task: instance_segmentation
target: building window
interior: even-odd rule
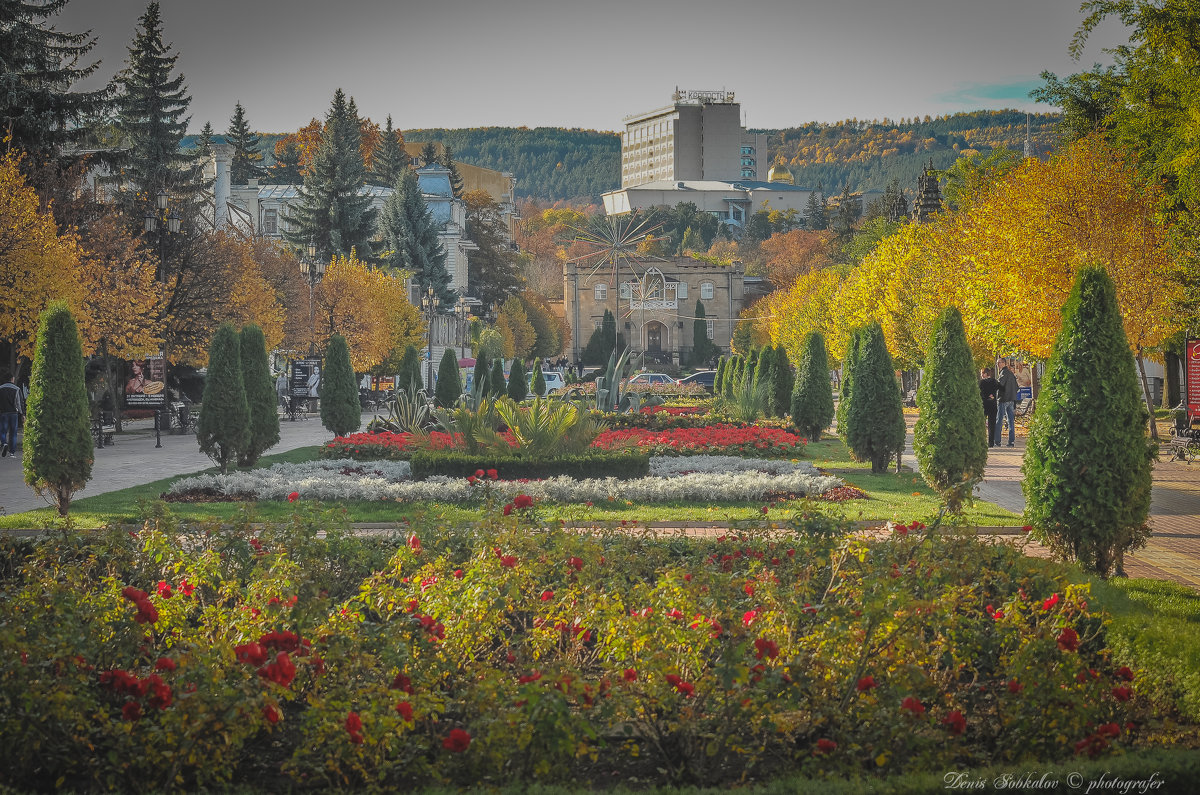
[[[754,148],[750,146],[742,146],[740,151],[742,155],[750,155],[754,153]]]
[[[686,299],[688,296],[688,286],[686,282],[679,281],[676,286],[677,295],[678,299]]]
[[[715,325],[715,320],[706,320],[706,330],[707,336],[710,340],[714,339]]]
[[[265,209],[263,212],[262,233],[267,234],[278,234],[278,215],[276,209]]]
[[[629,282],[625,282],[620,284],[620,299],[630,299],[631,295],[631,288]]]
[[[603,301],[607,300],[607,285],[602,283],[594,285],[594,299],[597,301]]]
[[[703,282],[701,285],[701,300],[710,300],[714,298],[714,288],[712,282]]]
[[[594,318],[593,321],[593,330],[596,331],[601,329],[603,324],[602,319],[598,319]]]

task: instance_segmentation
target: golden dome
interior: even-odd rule
[[[783,163],[779,163],[772,167],[768,173],[768,182],[780,182],[790,184],[794,184],[794,178],[790,170],[787,165]]]

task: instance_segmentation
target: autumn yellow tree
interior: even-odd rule
[[[830,263],[829,250],[831,233],[794,229],[787,232],[774,234],[760,245],[766,276],[772,285],[783,287],[792,284],[799,276],[828,267]]]
[[[314,294],[316,336],[313,343],[317,350],[323,350],[330,336],[336,333],[345,337],[350,350],[351,363],[356,372],[365,372],[380,365],[395,351],[402,352],[408,344],[421,345],[425,328],[417,310],[407,299],[403,277],[371,268],[353,255],[346,257],[337,257],[332,260]]]
[[[50,213],[41,209],[37,195],[22,175],[18,156],[10,150],[0,160],[0,340],[8,340],[13,345],[13,355],[31,352],[40,314],[55,300],[65,300],[74,315],[79,316],[85,293],[79,278],[79,252],[73,235],[60,235]]]

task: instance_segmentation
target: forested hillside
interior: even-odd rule
[[[971,149],[986,154],[1001,145],[1020,152],[1026,135],[1026,114],[1012,110],[970,112],[935,118],[870,121],[851,120],[835,123],[813,123],[781,130],[754,130],[769,136],[768,159],[787,161],[798,185],[815,186],[820,183],[829,196],[848,184],[852,190],[883,190],[895,178],[907,190],[915,189],[916,179],[931,158],[936,168],[945,168]],[[583,199],[596,203],[601,193],[618,188],[620,169],[620,139],[616,133],[564,128],[487,127],[463,129],[415,129],[402,132],[407,142],[437,141],[450,146],[457,161],[516,174],[518,196],[544,200]],[[1030,117],[1030,134],[1036,151],[1043,155],[1054,146],[1058,114],[1038,114]],[[282,135],[263,133],[259,147],[265,154],[264,165],[272,164],[274,144]]]
[[[597,200],[600,194],[618,187],[620,176],[620,139],[615,133],[590,130],[538,127],[539,128],[486,127],[463,129],[417,129],[404,131],[404,140],[411,142],[438,141],[451,147],[457,160],[487,168],[515,173],[518,196],[552,200],[582,198]]]
[[[769,135],[768,155],[772,163],[783,158],[788,164],[798,185],[813,186],[821,183],[828,194],[848,184],[855,191],[884,190],[891,180],[898,179],[902,188],[911,189],[931,158],[936,168],[944,169],[970,149],[986,154],[999,146],[1021,152],[1026,134],[1026,113],[1012,110],[966,112],[937,118],[872,121],[850,120],[833,124],[814,123],[782,130],[755,130]],[[1054,146],[1059,114],[1030,115],[1030,136],[1037,154],[1045,154]]]

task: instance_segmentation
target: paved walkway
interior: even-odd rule
[[[173,476],[197,472],[214,466],[213,460],[200,452],[194,435],[161,435],[162,448],[157,448],[152,419],[124,423],[126,430],[116,436],[115,444],[94,450],[93,476],[85,488],[76,494],[76,500]],[[38,496],[24,483],[19,450],[17,455],[0,458],[0,509],[9,515],[49,506],[47,499]],[[334,438],[315,415],[305,419],[290,421],[285,418],[281,421],[281,441],[267,453],[281,453],[301,447],[322,444]],[[363,429],[373,415],[366,412],[363,416]]]

